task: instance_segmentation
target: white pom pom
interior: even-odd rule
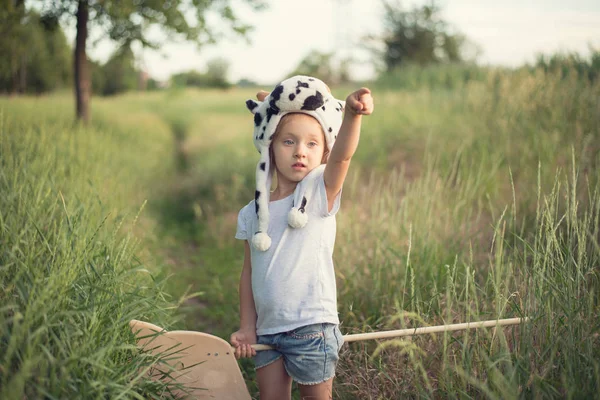
[[[300,228],[305,226],[308,220],[308,216],[306,212],[301,212],[298,208],[294,207],[290,210],[290,211],[288,215],[288,224],[293,228]]]
[[[259,232],[254,235],[252,239],[252,244],[254,248],[260,251],[265,251],[269,249],[271,245],[271,239],[267,234],[263,232]]]

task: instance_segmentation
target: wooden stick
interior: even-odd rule
[[[523,322],[528,322],[528,317],[522,318],[514,318],[455,324],[415,328],[396,330],[375,332],[359,334],[351,334],[343,336],[345,342],[350,342],[374,339],[382,339],[398,337],[418,335],[450,331],[454,331],[490,327],[494,327],[521,324]],[[255,344],[251,346],[257,351],[273,349],[269,345]]]

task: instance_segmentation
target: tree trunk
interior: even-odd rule
[[[87,27],[89,15],[88,0],[79,0],[78,8],[76,16],[77,20],[76,35],[76,41],[74,55],[74,68],[76,107],[76,118],[81,121],[87,124],[90,118],[89,108],[91,83],[87,60],[86,49],[86,44],[88,32],[88,27]]]

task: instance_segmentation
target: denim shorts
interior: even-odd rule
[[[337,364],[339,351],[344,342],[342,335],[337,324],[325,323],[318,323],[297,328],[291,331],[269,335],[259,335],[256,343],[273,346],[273,350],[258,351],[254,359],[256,369],[264,367],[282,358],[285,369],[289,376],[299,384],[312,385],[324,382],[334,377]]]

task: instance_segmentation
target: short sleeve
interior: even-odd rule
[[[238,216],[237,227],[235,237],[237,239],[244,240],[248,240],[247,226],[246,213],[248,206],[243,207],[238,214]]]
[[[328,210],[329,206],[328,205],[327,194],[324,179],[324,174],[321,174],[315,181],[316,188],[315,189],[315,196],[318,202],[319,206],[319,211],[322,216],[326,217],[330,216],[334,216],[339,210],[341,203],[342,188],[337,194],[331,211]]]

